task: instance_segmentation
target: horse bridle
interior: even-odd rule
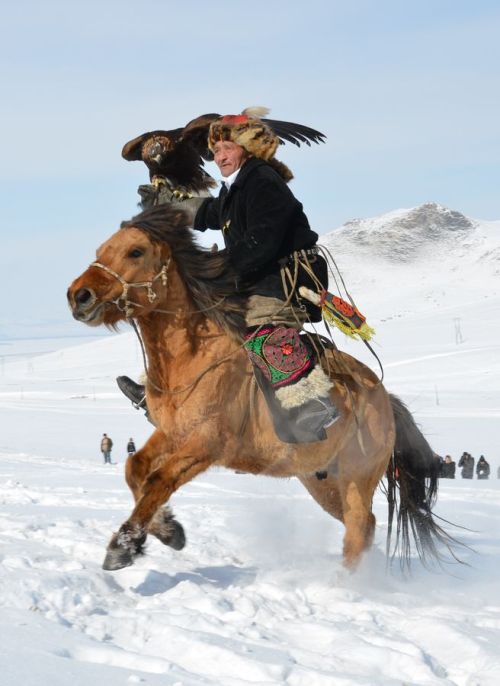
[[[128,296],[129,289],[134,288],[146,288],[149,302],[152,303],[158,298],[158,294],[154,291],[153,286],[158,279],[161,279],[162,285],[166,288],[168,284],[168,270],[171,259],[169,258],[158,273],[149,281],[137,282],[128,282],[119,274],[107,266],[97,261],[93,262],[90,266],[98,267],[112,276],[120,282],[122,286],[122,292],[115,300],[111,301],[119,310],[123,312],[127,318],[131,318],[134,313],[134,308],[143,306],[130,300]]]

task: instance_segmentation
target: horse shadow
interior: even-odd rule
[[[168,591],[185,580],[200,586],[210,585],[216,588],[226,589],[231,586],[246,586],[255,580],[257,573],[256,568],[243,568],[232,565],[201,567],[194,569],[190,572],[181,572],[171,575],[153,570],[149,571],[145,579],[137,586],[133,590],[140,595],[145,596],[159,595]]]

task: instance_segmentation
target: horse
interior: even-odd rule
[[[388,392],[373,371],[350,355],[335,349],[322,349],[319,360],[334,383],[331,397],[341,416],[327,431],[327,440],[304,444],[285,443],[277,439],[264,397],[255,386],[254,377],[242,340],[248,294],[235,289],[235,276],[225,250],[213,252],[198,246],[184,211],[163,204],[143,212],[127,222],[97,249],[95,261],[69,285],[67,297],[74,318],[88,325],[115,327],[125,319],[134,326],[141,337],[147,374],[146,389],[147,406],[155,430],[142,448],[126,460],[125,477],[135,502],[131,514],[110,539],[103,566],[108,571],[130,566],[142,551],[149,533],[177,551],[185,545],[185,532],[168,505],[169,497],[186,483],[215,465],[240,472],[277,477],[296,477],[314,499],[326,512],[344,524],[343,565],[353,571],[373,541],[375,525],[372,502],[375,490],[387,474],[387,495],[389,511],[388,546],[391,539],[393,514],[397,512],[397,536],[392,554],[408,560],[413,539],[420,557],[437,556],[436,542],[446,536],[431,513],[437,490],[437,467],[433,452],[403,402]]]

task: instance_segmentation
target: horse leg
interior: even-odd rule
[[[375,411],[374,406],[365,408],[363,422],[349,442],[343,449],[340,457],[339,470],[340,489],[343,508],[345,531],[343,546],[343,565],[353,571],[359,563],[362,553],[371,546],[374,538],[376,520],[372,510],[373,494],[388,465],[393,445],[392,418],[389,413],[390,408],[386,400],[381,408]],[[387,431],[381,430],[387,422]],[[387,410],[387,416],[383,413]]]
[[[317,475],[298,476],[298,478],[310,494],[323,509],[329,514],[343,523],[343,510],[342,501],[336,478],[327,472],[326,478],[318,479]]]
[[[373,540],[375,524],[375,518],[371,510],[373,490],[365,483],[361,485],[358,480],[347,480],[342,483],[341,492],[343,505],[345,532],[343,546],[343,565],[353,571],[359,563],[362,552],[370,547]]]
[[[166,502],[177,489],[210,467],[214,460],[203,451],[203,446],[197,441],[192,446],[188,445],[181,451],[170,455],[162,461],[161,465],[149,473],[142,485],[141,494],[130,517],[111,538],[103,565],[105,570],[116,570],[132,564],[135,557],[142,552],[150,524],[157,533],[158,520],[154,518],[159,507]]]
[[[326,477],[319,479],[315,476],[298,477],[312,496],[324,510],[337,519],[345,524],[346,529],[343,554],[344,564],[349,568],[353,569],[357,563],[362,551],[369,548],[373,541],[375,526],[375,517],[371,511],[366,512],[356,502],[356,515],[353,506],[357,499],[354,492],[349,493],[348,498],[343,497],[337,476],[332,476],[329,469]],[[346,506],[346,513],[343,512]]]
[[[144,482],[152,470],[152,466],[157,458],[168,451],[168,443],[167,438],[163,432],[157,429],[142,448],[127,459],[125,469],[125,476],[127,483],[133,494],[136,504],[141,496]],[[148,532],[158,538],[162,543],[180,551],[185,546],[186,540],[184,529],[180,523],[176,520],[170,507],[166,506],[158,509],[148,527]]]
[[[343,563],[349,570],[354,570],[359,563],[362,553],[370,548],[373,542],[376,520],[372,510],[373,495],[377,486],[384,474],[388,464],[392,450],[388,452],[388,447],[384,446],[374,453],[370,453],[367,459],[364,452],[356,457],[352,452],[351,457],[341,475],[341,493],[344,517],[345,531],[343,547]],[[367,473],[366,461],[369,457],[370,467],[369,473]]]
[[[151,436],[141,449],[127,458],[125,466],[125,479],[134,497],[136,503],[140,497],[142,492],[142,487],[148,475],[152,470],[152,465],[155,460],[168,451],[167,438],[163,432],[157,429]]]
[[[311,495],[325,511],[346,525],[346,532],[344,540],[344,564],[350,568],[354,568],[361,553],[371,547],[374,536],[376,519],[371,510],[363,514],[363,509],[358,503],[356,510],[358,514],[354,515],[352,506],[353,502],[353,494],[349,495],[349,502],[346,520],[345,520],[343,500],[338,480],[328,472],[325,478],[319,479],[315,476],[298,477]]]

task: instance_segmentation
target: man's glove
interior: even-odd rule
[[[200,207],[206,199],[213,197],[209,194],[205,196],[194,196],[180,189],[173,190],[166,185],[160,185],[146,184],[138,187],[138,193],[141,198],[140,206],[142,210],[150,209],[158,205],[165,204],[170,204],[173,209],[179,209],[183,211],[187,214],[190,226],[194,223],[194,219]]]
[[[181,200],[177,199],[171,201],[171,206],[175,209],[179,209],[183,211],[187,214],[190,226],[194,226],[194,220],[199,209],[204,202],[212,196],[193,196],[186,199]]]

